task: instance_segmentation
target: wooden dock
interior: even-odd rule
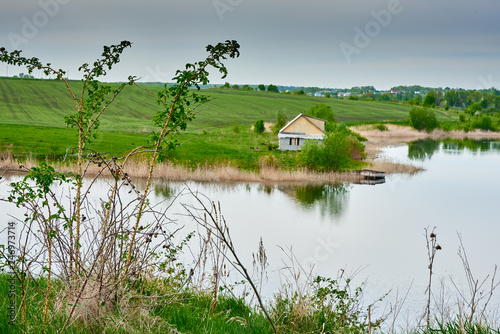
[[[384,172],[366,169],[364,169],[359,173],[366,179],[385,179],[386,173]]]

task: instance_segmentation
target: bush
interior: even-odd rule
[[[470,107],[468,107],[471,113],[472,114],[473,114],[479,111],[482,111],[483,108],[482,108],[481,104],[477,102],[473,102],[473,103],[468,106]]]
[[[258,120],[254,125],[254,131],[259,134],[263,133],[265,131],[265,127],[264,122],[263,120]]]
[[[359,159],[364,157],[364,146],[355,134],[344,125],[336,125],[332,131],[327,133],[321,144],[316,141],[306,141],[302,147],[299,157],[299,163],[303,166],[316,171],[340,171],[352,168],[355,163],[353,159]]]
[[[489,130],[494,131],[494,127],[492,121],[492,119],[488,116],[481,116],[473,121],[472,123],[472,127],[475,129],[476,129],[485,130],[483,131]]]
[[[312,279],[310,293],[306,294],[286,289],[278,293],[271,306],[271,315],[273,313],[279,333],[368,333],[370,328],[375,332],[379,330],[384,318],[369,317],[363,303],[363,286],[354,287],[350,278],[344,277],[343,272],[335,279],[318,276]]]
[[[438,125],[437,119],[433,111],[425,108],[412,108],[409,113],[409,125],[418,130],[425,130],[429,133],[439,126]]]
[[[280,165],[279,161],[275,155],[271,154],[266,154],[268,155],[264,155],[259,158],[259,165],[262,167],[269,167],[276,168],[280,166]]]
[[[375,129],[381,131],[387,131],[389,130],[387,126],[384,124],[375,124],[377,125],[373,125],[373,129]]]

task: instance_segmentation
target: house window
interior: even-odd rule
[[[290,138],[289,141],[289,145],[292,146],[299,146],[300,144],[300,138]]]

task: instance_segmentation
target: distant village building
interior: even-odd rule
[[[326,121],[321,119],[301,114],[300,114],[278,132],[279,144],[279,150],[290,150],[299,151],[306,140],[316,140],[320,142],[323,140],[325,134],[324,130]]]

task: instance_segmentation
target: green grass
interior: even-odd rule
[[[278,140],[277,136],[271,133],[265,133],[258,135],[251,131],[249,127],[244,128],[240,128],[237,134],[231,129],[226,128],[222,129],[216,129],[200,134],[187,133],[179,136],[178,141],[181,142],[187,141],[175,150],[168,153],[168,159],[177,164],[181,164],[190,167],[207,164],[211,165],[228,164],[247,170],[256,170],[261,157],[265,155],[274,155],[279,165],[285,168],[292,168],[295,164],[295,155],[291,152],[283,152],[268,148],[274,148],[278,146]]]
[[[0,151],[9,151],[15,156],[21,159],[29,157],[40,159],[47,157],[54,160],[61,159],[66,153],[67,148],[73,147],[77,146],[78,140],[77,135],[77,131],[73,129],[53,127],[22,125],[0,124]],[[147,138],[147,134],[139,133],[112,131],[104,131],[99,133],[96,139],[90,146],[92,148],[101,152],[108,151],[114,155],[122,155],[137,146],[145,143]],[[67,152],[71,154],[71,149]]]
[[[219,299],[215,307],[212,312],[212,299],[210,295],[198,292],[188,293],[183,296],[184,302],[180,303],[170,304],[156,308],[154,313],[175,326],[181,333],[249,333],[248,326],[250,326],[252,333],[272,333],[271,326],[265,317],[259,312],[254,310],[248,306],[244,300],[239,300],[235,298],[224,296]]]
[[[220,295],[214,308],[212,308],[212,297],[209,293],[186,289],[180,293],[181,298],[171,300],[166,298],[169,302],[159,302],[156,306],[142,307],[148,315],[129,314],[124,316],[119,310],[114,314],[109,314],[103,317],[104,326],[88,323],[75,322],[66,329],[65,333],[90,333],[94,332],[117,333],[134,333],[143,332],[168,333],[170,328],[174,328],[183,333],[248,333],[248,321],[253,333],[273,333],[269,323],[261,312],[251,307],[241,299]],[[43,323],[43,312],[45,299],[46,279],[42,278],[37,278],[37,284],[31,280],[26,306],[26,324],[22,323],[21,318],[16,319],[14,326],[10,324],[8,291],[10,284],[8,280],[10,275],[0,274],[0,334],[7,333],[59,333],[64,324],[65,320],[63,313],[54,313],[53,306],[49,312],[49,322]],[[52,280],[54,288],[51,298],[51,305],[58,300],[57,292],[62,288],[57,280]],[[19,296],[16,301],[18,308],[20,304]],[[17,293],[21,294],[18,281]],[[153,321],[154,317],[158,317]]]

